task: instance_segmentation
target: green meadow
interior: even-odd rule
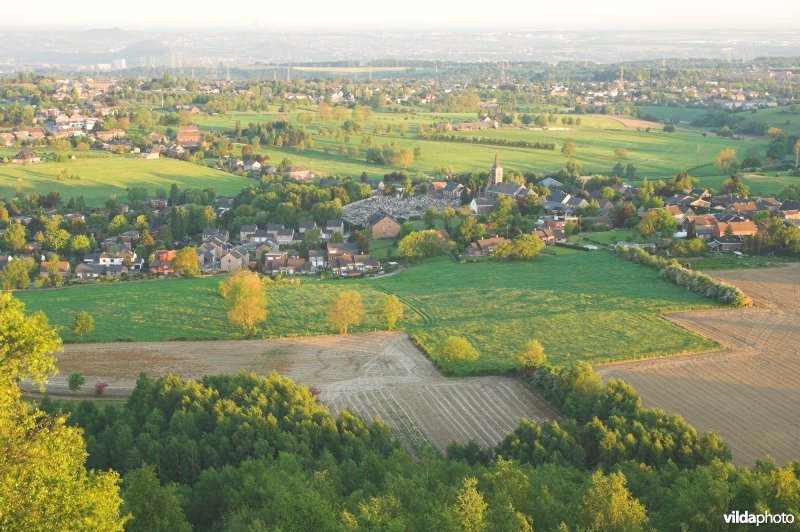
[[[217,193],[236,194],[246,185],[246,178],[196,164],[165,158],[151,160],[111,155],[99,156],[92,153],[64,162],[44,162],[37,164],[16,166],[0,165],[0,197],[9,197],[18,192],[25,193],[35,192],[43,194],[52,191],[58,191],[65,202],[71,196],[84,196],[88,205],[95,206],[103,205],[110,195],[115,194],[121,199],[126,198],[128,187],[146,187],[153,198],[157,189],[169,190],[171,184],[176,183],[180,186],[199,188],[212,187]],[[71,175],[78,176],[78,179],[59,179],[60,174],[65,169]]]
[[[698,168],[698,175],[713,174],[712,160],[722,149],[733,148],[743,155],[751,146],[763,152],[766,142],[751,140],[733,140],[710,135],[704,136],[698,131],[678,131],[670,134],[654,130],[647,132],[627,127],[612,118],[593,116],[580,116],[582,124],[569,131],[522,129],[491,129],[455,133],[459,136],[555,143],[559,146],[553,151],[514,147],[421,140],[417,136],[420,125],[446,121],[475,121],[474,114],[420,113],[400,113],[380,112],[361,124],[362,132],[351,135],[348,143],[327,133],[340,124],[332,120],[325,122],[314,121],[304,126],[314,134],[314,147],[301,151],[287,147],[281,148],[262,146],[259,150],[276,162],[286,157],[321,174],[357,175],[364,171],[374,177],[398,169],[364,162],[366,147],[360,143],[362,138],[370,134],[375,145],[394,143],[404,147],[420,148],[421,153],[405,171],[432,173],[435,168],[448,167],[457,172],[487,170],[497,151],[505,168],[525,172],[551,173],[563,168],[568,159],[559,149],[566,139],[572,139],[576,145],[575,158],[582,163],[584,174],[603,173],[608,174],[619,160],[615,154],[616,148],[624,148],[629,155],[620,162],[634,164],[640,177],[670,177],[680,170]],[[276,109],[266,113],[234,112],[223,115],[197,116],[195,122],[204,130],[231,130],[238,120],[245,128],[247,124],[284,119],[296,124],[299,113],[315,113],[315,107],[300,107],[296,112],[278,113]],[[339,148],[343,144],[359,149],[355,158],[339,155]],[[391,131],[373,135],[376,123],[390,125]],[[407,124],[407,132],[401,133],[401,124]]]
[[[556,247],[557,252],[530,262],[485,262],[461,265],[448,258],[429,260],[391,277],[340,281],[305,280],[299,285],[272,284],[268,290],[269,318],[261,333],[266,337],[328,334],[334,332],[325,319],[327,302],[340,290],[358,290],[364,299],[365,317],[353,332],[383,330],[378,308],[384,293],[396,294],[405,304],[405,316],[400,325],[427,351],[448,335],[463,335],[481,352],[478,361],[443,368],[459,374],[495,373],[514,369],[517,355],[529,339],[539,339],[554,364],[566,364],[579,360],[598,362],[702,351],[715,348],[717,344],[665,320],[660,313],[671,310],[714,307],[710,301],[660,280],[658,272],[624,261],[604,251],[582,252]],[[241,334],[227,323],[224,306],[216,291],[220,277],[198,279],[106,284],[16,293],[31,310],[43,310],[56,325],[65,326],[78,311],[87,310],[96,319],[96,331],[88,337],[93,341],[153,341],[181,339],[241,339]],[[63,337],[72,338],[64,328]]]
[[[501,140],[555,143],[558,147],[554,151],[484,144],[422,140],[417,137],[421,125],[447,121],[473,121],[476,115],[469,113],[404,113],[378,112],[360,124],[362,130],[345,139],[332,133],[342,124],[333,120],[322,122],[315,119],[304,126],[313,133],[313,146],[302,151],[289,147],[261,146],[258,151],[275,164],[286,158],[321,175],[357,176],[365,172],[374,177],[402,169],[365,162],[366,146],[361,141],[370,135],[374,146],[395,143],[402,147],[419,148],[420,154],[405,171],[411,174],[423,173],[432,175],[437,168],[449,168],[456,172],[487,170],[497,151],[505,168],[522,172],[553,173],[564,167],[569,158],[559,151],[566,139],[572,139],[577,147],[574,156],[582,165],[583,175],[610,173],[617,162],[636,165],[638,178],[667,178],[684,169],[701,178],[703,185],[718,189],[723,179],[710,162],[722,149],[733,148],[743,157],[748,149],[755,148],[763,154],[766,144],[764,140],[733,140],[686,130],[669,133],[654,130],[647,132],[627,127],[612,118],[597,116],[580,116],[582,124],[569,131],[522,129],[493,129],[455,133],[463,137],[481,137]],[[7,165],[0,167],[0,196],[9,196],[15,193],[59,191],[64,198],[83,194],[90,205],[101,205],[110,194],[124,195],[127,187],[140,186],[148,188],[153,195],[158,188],[168,188],[173,183],[188,187],[212,187],[219,193],[234,194],[248,182],[244,178],[198,165],[168,159],[148,160],[90,152],[78,155],[77,160],[17,167]],[[233,112],[222,115],[195,115],[194,120],[203,131],[224,131],[233,129],[238,121],[245,127],[250,123],[285,119],[297,125],[299,113],[316,113],[316,107],[301,107],[296,111],[281,114],[275,106],[268,112]],[[774,193],[782,190],[785,179],[766,176],[760,188],[754,188],[753,192]],[[62,169],[81,178],[77,180],[57,180]],[[355,156],[340,155],[341,145],[358,150]],[[390,131],[373,134],[377,124],[389,125]],[[614,154],[619,147],[625,149],[628,155],[621,160]],[[1,155],[8,156],[15,150],[5,150]],[[217,159],[207,159],[206,164],[213,165]]]

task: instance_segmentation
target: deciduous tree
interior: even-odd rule
[[[82,342],[84,334],[89,334],[93,332],[95,328],[94,318],[88,311],[80,311],[69,324],[69,328],[74,335],[79,336]]]
[[[458,336],[449,336],[442,340],[435,350],[436,357],[446,362],[453,363],[451,362],[475,361],[480,355],[466,338]]]
[[[403,316],[404,309],[400,300],[396,295],[388,294],[383,299],[381,303],[381,310],[387,326],[387,329],[393,330],[395,325]]]
[[[259,324],[265,322],[267,318],[267,300],[263,285],[257,273],[241,270],[230,276],[224,291],[228,309],[228,317],[230,322],[241,328],[245,335],[250,336],[255,333]]]
[[[530,340],[526,345],[525,349],[519,354],[518,361],[519,366],[525,370],[530,371],[539,367],[547,364],[547,358],[544,351],[544,348],[538,340]]]
[[[172,261],[172,268],[178,273],[189,278],[198,277],[201,273],[199,265],[199,259],[195,248],[187,247],[178,251],[175,257]]]
[[[22,399],[17,383],[24,378],[30,378],[39,385],[56,372],[52,354],[61,347],[57,331],[49,325],[43,313],[37,312],[26,316],[23,304],[7,293],[0,293],[0,530],[122,530],[124,521],[119,512],[121,501],[118,491],[118,475],[113,472],[102,473],[85,470],[86,449],[80,429],[66,425],[65,418],[51,418]]]
[[[341,334],[346,334],[349,327],[360,323],[363,312],[363,304],[361,296],[357,291],[344,291],[337,294],[329,303],[327,309],[327,321]]]

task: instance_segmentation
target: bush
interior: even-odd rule
[[[749,305],[750,301],[740,289],[730,284],[715,279],[705,274],[685,268],[674,259],[667,259],[652,255],[641,249],[636,247],[616,246],[615,254],[629,261],[648,266],[659,270],[662,278],[677,285],[723,304],[735,307],[741,307]]]

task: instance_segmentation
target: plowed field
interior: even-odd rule
[[[508,377],[444,378],[426,357],[401,333],[376,333],[272,340],[85,344],[68,344],[58,360],[59,376],[51,379],[49,387],[52,392],[66,393],[66,378],[75,371],[86,375],[86,387],[90,392],[96,382],[107,382],[109,394],[128,395],[141,371],[153,377],[172,372],[186,379],[197,379],[205,375],[243,371],[265,374],[275,371],[320,390],[320,400],[336,414],[345,408],[368,419],[380,418],[391,426],[409,448],[414,449],[427,440],[443,450],[451,442],[465,443],[473,439],[484,447],[494,446],[516,427],[522,417],[538,420],[557,417],[556,411],[516,379]]]
[[[725,350],[713,353],[598,366],[597,370],[605,378],[620,378],[633,386],[647,403],[682,415],[700,431],[716,430],[732,448],[734,462],[750,464],[769,455],[782,464],[800,457],[800,264],[776,268],[713,272],[714,276],[724,279],[738,286],[755,301],[752,308],[718,311],[692,311],[673,313],[668,318],[681,325],[711,338],[726,346]]]

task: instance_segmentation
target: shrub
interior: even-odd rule
[[[740,289],[728,283],[713,278],[705,274],[688,269],[682,266],[674,259],[667,259],[655,256],[637,247],[616,246],[615,254],[629,261],[648,266],[660,270],[661,277],[665,280],[723,304],[735,307],[741,307],[749,305],[750,301]]]

